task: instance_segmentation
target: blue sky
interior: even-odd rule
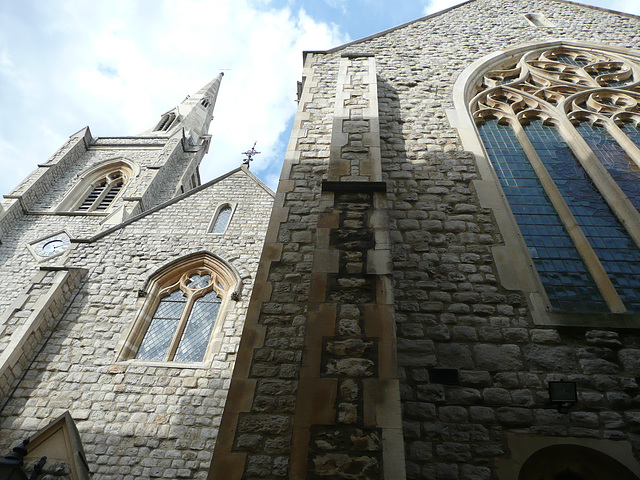
[[[47,161],[71,134],[89,125],[94,136],[132,136],[153,127],[162,114],[207,83],[221,71],[225,72],[211,128],[212,146],[200,169],[205,182],[241,164],[242,153],[258,141],[256,149],[262,152],[250,168],[271,186],[275,188],[296,107],[296,83],[302,73],[302,51],[327,49],[390,28],[459,3],[451,0],[98,0],[6,0],[0,3],[0,103],[3,113],[0,117],[0,193],[7,194],[39,164]],[[587,0],[581,2],[640,15],[640,0]]]

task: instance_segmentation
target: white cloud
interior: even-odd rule
[[[201,167],[203,182],[241,165],[242,155],[257,139],[260,152],[251,168],[270,180],[279,175],[283,148],[278,149],[279,137],[295,111],[296,82],[302,72],[302,50],[328,49],[349,40],[335,26],[316,22],[302,10],[294,11],[287,7],[273,8],[268,0],[204,1],[200,0],[146,1],[113,0],[88,4],[82,0],[62,0],[55,2],[32,0],[19,8],[16,1],[0,6],[0,103],[16,115],[0,116],[0,146],[14,145],[0,150],[0,168],[6,173],[0,181],[0,193],[8,193],[39,163],[46,161],[69,136],[89,123],[94,136],[133,135],[151,128],[162,114],[204,85],[226,68],[210,132],[213,136],[211,148]]]
[[[579,3],[600,7],[616,11],[619,11],[633,14],[640,15],[640,2],[637,0],[575,0]]]
[[[211,179],[239,165],[246,150],[257,140],[260,154],[251,168],[265,179],[277,179],[288,135],[287,128],[296,109],[295,91],[302,69],[302,51],[327,49],[351,40],[335,24],[319,22],[294,6],[301,3],[291,0],[112,0],[108,2],[88,2],[84,0],[22,0],[0,2],[0,103],[4,111],[0,118],[0,193],[8,193],[39,163],[45,162],[73,133],[89,124],[94,136],[134,135],[151,128],[162,114],[202,87],[222,70],[226,68],[211,128],[212,146],[201,167],[203,180]],[[461,3],[455,0],[431,0],[425,8],[423,1],[390,3],[384,8],[367,9],[372,22],[400,8],[415,9],[415,18]],[[632,0],[596,0],[606,7],[640,14],[640,2]],[[347,5],[347,0],[324,0],[337,8]],[[363,17],[357,16],[350,21],[363,23]]]

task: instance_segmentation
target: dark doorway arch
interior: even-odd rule
[[[538,450],[525,461],[518,476],[518,480],[640,480],[637,476],[621,463],[613,458],[597,450],[579,445],[564,444],[549,446]]]

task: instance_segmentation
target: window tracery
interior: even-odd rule
[[[135,359],[154,361],[169,360],[187,362],[202,362],[220,309],[225,290],[216,273],[208,269],[198,269],[198,270],[183,274],[177,283],[163,289],[160,294],[161,298],[137,352]]]
[[[640,148],[640,64],[632,58],[592,49],[558,47],[528,52],[507,66],[486,73],[471,104],[471,111],[481,139],[519,227],[552,307],[561,311],[583,311],[640,312],[640,249]]]
[[[109,173],[92,184],[91,188],[80,204],[78,205],[77,210],[82,211],[105,211],[110,207],[118,194],[122,190],[127,178],[126,174],[121,170],[116,170]]]
[[[146,287],[142,290],[145,300],[138,317],[125,338],[118,358],[122,360],[133,359],[140,361],[193,363],[202,363],[212,356],[221,345],[222,319],[229,306],[229,301],[238,299],[241,281],[237,273],[228,265],[216,256],[206,252],[200,252],[177,260],[166,266],[150,278]]]

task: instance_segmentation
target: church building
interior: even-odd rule
[[[84,129],[4,199],[0,223],[1,293],[0,348],[0,447],[8,451],[26,438],[28,469],[45,454],[52,458],[43,467],[52,478],[139,479],[157,478],[238,479],[640,480],[640,17],[562,0],[471,0],[457,6],[331,50],[305,52],[298,109],[275,196],[244,167],[201,186],[197,168],[210,143],[207,131],[221,76],[164,116],[155,128],[137,137],[95,138]]]
[[[274,193],[244,166],[201,185],[198,167],[210,144],[209,125],[222,78],[222,74],[163,116],[155,127],[135,137],[95,138],[88,128],[81,130],[2,201],[0,291],[0,391],[2,395],[0,443],[4,456],[30,436],[25,463],[29,471],[42,456],[49,458],[42,473],[50,478],[201,478],[208,470],[272,205]],[[5,478],[0,461],[0,478]]]

